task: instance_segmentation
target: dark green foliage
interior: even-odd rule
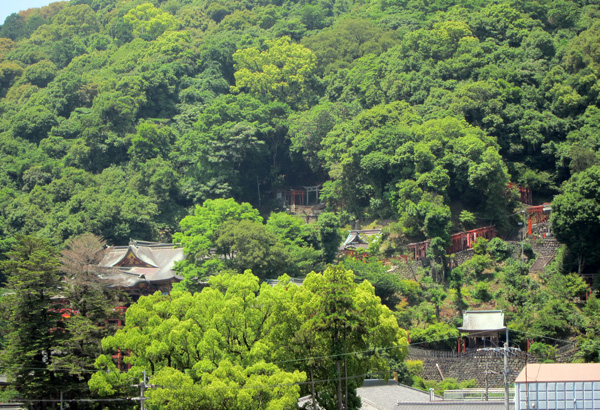
[[[578,256],[578,272],[581,274],[585,265],[596,266],[600,261],[600,251],[595,237],[600,228],[600,223],[597,217],[600,211],[600,201],[598,200],[600,191],[600,166],[593,166],[586,170],[576,174],[572,178],[564,187],[563,193],[555,198],[552,204],[553,210],[551,218],[553,230],[558,240],[566,244],[569,250]]]
[[[255,275],[262,279],[275,278],[286,272],[289,262],[290,256],[284,247],[273,234],[268,233],[265,226],[260,222],[248,220],[228,221],[221,226],[216,234],[215,244],[218,253],[224,257],[226,266],[230,266],[240,273],[247,269],[251,270]]]
[[[403,289],[400,277],[392,273],[388,272],[389,268],[385,266],[380,262],[375,259],[365,260],[359,260],[351,257],[345,259],[343,262],[344,267],[353,271],[358,280],[366,280],[374,286],[376,295],[381,298],[383,304],[392,310],[400,302],[399,295]]]
[[[0,359],[9,379],[22,397],[32,399],[52,396],[56,397],[59,389],[57,375],[50,370],[52,350],[61,333],[52,331],[59,326],[60,317],[57,311],[51,310],[51,299],[56,293],[60,279],[57,252],[44,240],[29,236],[20,236],[17,243],[7,255],[8,259],[1,262],[2,269],[7,277],[6,287],[12,291],[2,299],[3,316],[7,320],[5,348]]]
[[[374,282],[377,294],[391,307],[398,307],[397,320],[407,327],[426,328],[454,320],[467,305],[495,304],[506,311],[512,328],[561,338],[579,335],[585,360],[597,360],[597,327],[588,313],[580,314],[575,302],[586,289],[573,276],[556,273],[596,271],[600,264],[596,242],[599,163],[600,32],[596,7],[562,0],[549,3],[478,0],[422,2],[370,1],[319,2],[171,0],[151,3],[104,0],[74,0],[9,16],[0,30],[0,249],[8,249],[17,233],[36,233],[57,243],[87,231],[102,235],[109,243],[122,244],[132,238],[180,241],[190,259],[179,266],[186,288],[196,290],[199,281],[228,268],[242,273],[248,267],[264,278],[286,273],[301,276],[334,261],[342,239],[340,225],[377,219],[391,222],[380,249],[370,248],[370,255],[405,255],[407,243],[430,239],[428,269],[421,271],[407,263],[392,267],[348,260],[359,276]],[[511,231],[517,202],[516,191],[507,189],[508,181],[532,188],[536,204],[561,191],[552,204],[555,236],[568,246],[552,272],[529,276],[527,263],[508,259],[510,248],[500,240],[476,242],[475,257],[456,270],[446,252],[452,232],[493,224],[502,235]],[[282,207],[275,199],[278,190],[323,184],[322,196],[328,211],[311,225],[285,214],[273,214],[264,226],[261,218]],[[85,319],[77,319],[64,326],[83,338],[61,342],[60,347],[75,353],[62,361],[78,363],[75,344],[96,337]],[[335,406],[333,390],[323,394],[323,401]],[[329,371],[316,369],[324,380],[335,376]]]
[[[498,262],[504,261],[506,259],[511,255],[512,251],[509,244],[505,242],[500,238],[497,237],[490,240],[486,247],[488,254]]]
[[[542,5],[478,2],[396,3],[391,2],[297,3],[266,2],[258,3],[168,1],[160,4],[121,3],[105,0],[56,3],[43,9],[9,16],[0,30],[0,78],[2,150],[11,166],[3,166],[0,178],[27,195],[17,195],[4,213],[12,230],[27,232],[19,212],[33,216],[42,202],[33,188],[45,184],[21,177],[32,166],[52,167],[56,179],[64,165],[99,175],[112,166],[124,167],[132,180],[147,182],[146,162],[161,157],[164,176],[172,171],[158,201],[160,225],[124,229],[158,239],[158,231],[174,232],[181,211],[209,198],[230,197],[250,202],[267,214],[276,206],[272,198],[277,189],[325,182],[322,198],[335,210],[342,209],[357,219],[382,218],[399,220],[403,237],[413,241],[437,237],[446,243],[458,220],[467,229],[484,221],[495,224],[501,232],[507,230],[516,199],[505,191],[509,177],[543,195],[552,195],[565,179],[598,163],[597,118],[597,19],[590,7],[581,8],[570,2]],[[63,220],[62,203],[49,203],[42,211],[48,215],[36,224],[49,236],[60,238],[82,229],[72,226],[57,231]],[[130,234],[116,234],[102,223],[87,228],[117,242]],[[24,140],[36,144],[45,156],[31,160],[37,149],[14,149]],[[82,219],[97,219],[91,207],[83,207]],[[449,212],[459,200],[463,218]]]
[[[325,263],[332,263],[337,254],[339,246],[343,240],[340,230],[340,225],[339,218],[332,213],[324,213],[319,216],[317,224],[318,236],[319,245],[323,252],[323,259]]]

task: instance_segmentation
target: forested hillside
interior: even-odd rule
[[[106,407],[123,408],[118,400],[137,394],[130,381],[147,371],[151,381],[168,387],[148,393],[154,408],[257,408],[295,408],[299,394],[313,395],[327,408],[359,408],[356,390],[364,378],[399,371],[405,382],[426,388],[434,385],[419,378],[418,363],[403,364],[409,332],[412,345],[443,349],[456,348],[462,312],[467,309],[503,309],[515,344],[532,348],[540,360],[556,360],[556,347],[578,340],[577,360],[600,361],[600,305],[579,273],[595,274],[600,267],[600,154],[600,3],[594,1],[402,0],[71,0],[11,15],[0,28],[0,255],[2,277],[0,361],[22,397],[109,397]],[[88,233],[99,235],[109,244],[125,244],[131,239],[177,242],[188,257],[176,267],[184,279],[173,294],[146,296],[130,306],[125,327],[116,332],[107,326],[121,300],[97,281],[95,269],[104,243]],[[447,250],[454,232],[492,225],[504,236],[514,230],[524,214],[516,187],[531,188],[535,203],[552,202],[553,233],[563,245],[554,263],[533,273],[535,239],[516,246],[497,238],[475,242],[471,257],[459,266]],[[326,208],[314,224],[288,214],[276,197],[277,191],[319,185]],[[383,226],[383,236],[374,240],[361,258],[336,258],[345,229],[357,223]],[[402,259],[407,243],[431,240],[426,262],[420,265]],[[263,281],[284,274],[307,277],[302,288],[291,284],[285,275],[273,289]],[[110,355],[129,350],[130,372],[119,371]],[[342,383],[342,366],[353,382]],[[174,398],[175,387],[186,394]]]
[[[230,197],[251,203],[265,215],[277,207],[275,190],[286,187],[325,183],[322,196],[332,210],[344,211],[348,220],[382,218],[400,221],[406,235],[414,240],[430,237],[447,238],[448,232],[461,229],[459,216],[478,225],[489,222],[505,230],[515,206],[514,196],[506,189],[508,181],[531,188],[539,200],[550,198],[571,175],[596,163],[598,143],[598,5],[579,2],[396,1],[326,1],[304,2],[171,0],[157,1],[71,0],[9,16],[0,30],[1,231],[4,238],[20,233],[37,233],[59,243],[81,232],[98,233],[114,244],[133,238],[169,240],[182,218],[208,198]]]

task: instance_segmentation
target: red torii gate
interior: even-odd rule
[[[514,184],[510,181],[508,184],[508,189],[516,188],[519,190],[520,198],[520,202],[530,205],[533,205],[532,192],[531,188],[527,187],[518,186]]]
[[[551,203],[546,203],[536,206],[532,206],[528,207],[526,211],[528,219],[528,235],[532,235],[532,224],[536,224],[543,223],[549,221],[549,217],[551,209]]]
[[[496,237],[496,230],[494,226],[487,226],[467,231],[456,233],[451,236],[451,246],[447,249],[447,253],[450,254],[473,248],[474,245],[478,238],[492,239],[492,238]],[[412,257],[416,260],[425,258],[430,244],[429,240],[421,242],[408,244]]]

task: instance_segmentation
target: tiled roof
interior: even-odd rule
[[[172,244],[144,242],[140,241],[133,241],[127,246],[115,246],[108,249],[106,255],[100,263],[101,267],[107,268],[107,270],[101,274],[102,277],[112,282],[117,286],[129,287],[134,285],[141,281],[159,282],[173,280],[181,280],[174,270],[175,261],[176,262],[184,259],[183,248],[175,248]],[[140,266],[117,266],[130,252],[141,262]]]
[[[357,389],[357,393],[361,398],[363,405],[362,410],[381,410],[394,409],[398,402],[429,401],[429,393],[407,386],[397,383],[393,380],[386,382],[382,380],[365,380],[362,386]]]
[[[460,402],[454,401],[444,401],[441,397],[435,396],[435,401],[430,401],[430,397],[429,393],[405,385],[399,384],[392,380],[386,382],[382,380],[365,380],[362,386],[357,389],[357,393],[361,399],[362,403],[361,410],[417,410],[421,409],[428,410],[475,410],[479,409],[486,410],[504,410],[504,403],[496,401],[481,402],[477,401]],[[303,408],[311,409],[310,402],[310,395],[299,399],[299,405]],[[514,409],[512,403],[509,408]]]

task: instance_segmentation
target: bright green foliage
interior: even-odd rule
[[[319,402],[330,410],[336,407],[334,398],[341,387],[342,365],[350,376],[348,401],[354,409],[358,403],[355,394],[356,387],[367,370],[387,372],[387,364],[378,350],[365,354],[368,349],[381,348],[401,361],[407,354],[406,335],[397,325],[392,313],[382,305],[367,281],[356,285],[353,273],[340,267],[330,267],[322,274],[310,273],[302,287],[290,284],[284,276],[275,287],[258,284],[258,278],[248,271],[243,274],[225,273],[210,278],[210,287],[198,293],[174,292],[170,297],[157,294],[142,298],[128,309],[125,327],[103,341],[103,347],[109,351],[118,348],[132,353],[123,360],[133,365],[126,375],[136,378],[146,369],[151,383],[160,384],[164,388],[148,391],[148,406],[199,409],[220,408],[247,409],[251,403],[252,408],[277,409],[294,409],[300,393],[299,383],[304,382],[310,371],[314,380],[335,379],[336,383],[315,385]],[[90,388],[104,397],[128,390],[127,377],[117,371],[107,356],[100,356],[96,363],[99,370],[91,379]],[[309,359],[305,361],[293,360],[299,357]]]
[[[158,293],[142,298],[128,309],[125,327],[103,341],[103,347],[109,351],[116,349],[128,350],[132,353],[123,360],[133,365],[126,375],[115,372],[114,366],[107,356],[100,356],[96,364],[99,370],[90,381],[90,389],[104,396],[128,390],[128,377],[138,378],[143,370],[147,370],[151,383],[161,384],[165,388],[148,391],[149,407],[185,409],[205,409],[218,408],[247,409],[249,405],[258,409],[294,409],[301,389],[297,384],[305,380],[307,375],[298,371],[284,371],[270,360],[274,347],[271,340],[277,328],[272,321],[281,308],[281,299],[287,295],[284,286],[272,288],[268,285],[259,286],[257,277],[248,272],[243,274],[224,274],[211,278],[210,287],[194,295],[184,292],[174,292],[172,296],[163,296]]]
[[[262,219],[257,210],[247,203],[240,204],[231,199],[206,200],[202,206],[196,206],[194,214],[189,215],[182,219],[180,225],[183,231],[174,234],[174,243],[182,246],[187,257],[185,261],[181,262],[177,267],[183,274],[186,280],[182,283],[188,288],[194,286],[193,280],[201,279],[219,271],[223,266],[223,261],[219,258],[210,258],[210,251],[217,246],[218,231],[229,221],[238,221],[247,220],[261,223]]]
[[[473,250],[475,254],[476,255],[484,256],[487,252],[487,247],[489,242],[490,241],[482,237],[478,238],[473,246]]]
[[[331,266],[322,274],[310,273],[302,285],[295,294],[294,299],[300,315],[300,326],[291,345],[301,357],[314,357],[310,360],[300,363],[312,380],[330,379],[328,383],[316,385],[316,400],[327,409],[344,408],[360,408],[360,402],[357,398],[355,389],[368,369],[381,371],[383,375],[389,374],[387,364],[377,349],[368,354],[362,353],[373,348],[387,348],[386,353],[402,361],[407,353],[407,344],[406,333],[399,328],[392,314],[375,295],[374,289],[366,280],[360,284],[354,283],[354,274],[340,266]]]
[[[470,259],[464,262],[461,267],[466,275],[471,278],[479,278],[487,268],[488,269],[492,267],[492,260],[489,255],[476,254]],[[476,242],[478,243],[482,240],[480,239]]]
[[[529,349],[529,354],[536,356],[541,359],[543,363],[553,363],[556,358],[556,349],[552,346],[539,342],[536,342],[531,345]]]
[[[456,378],[448,377],[443,380],[444,381],[425,380],[420,377],[415,377],[415,382],[413,386],[417,388],[428,392],[430,388],[434,389],[435,394],[443,396],[444,390],[453,390],[473,388],[473,387],[477,386],[477,379],[464,380],[460,382],[457,381]]]
[[[300,45],[292,43],[289,37],[283,37],[276,40],[269,40],[265,42],[267,49],[262,51],[257,48],[250,48],[239,50],[233,55],[236,65],[236,86],[232,89],[237,92],[244,90],[256,95],[272,98],[298,106],[306,105],[306,101],[310,96],[310,88],[316,66],[316,57],[312,51]]]
[[[157,8],[151,3],[144,3],[129,11],[123,18],[127,22],[133,26],[134,35],[138,36],[146,40],[154,40],[166,31],[171,29],[175,29],[179,24],[176,18],[169,14]]]
[[[459,332],[455,326],[445,323],[436,323],[423,328],[415,328],[411,329],[410,334],[411,343],[413,344],[427,346],[431,348],[454,348],[457,342],[459,336]]]

